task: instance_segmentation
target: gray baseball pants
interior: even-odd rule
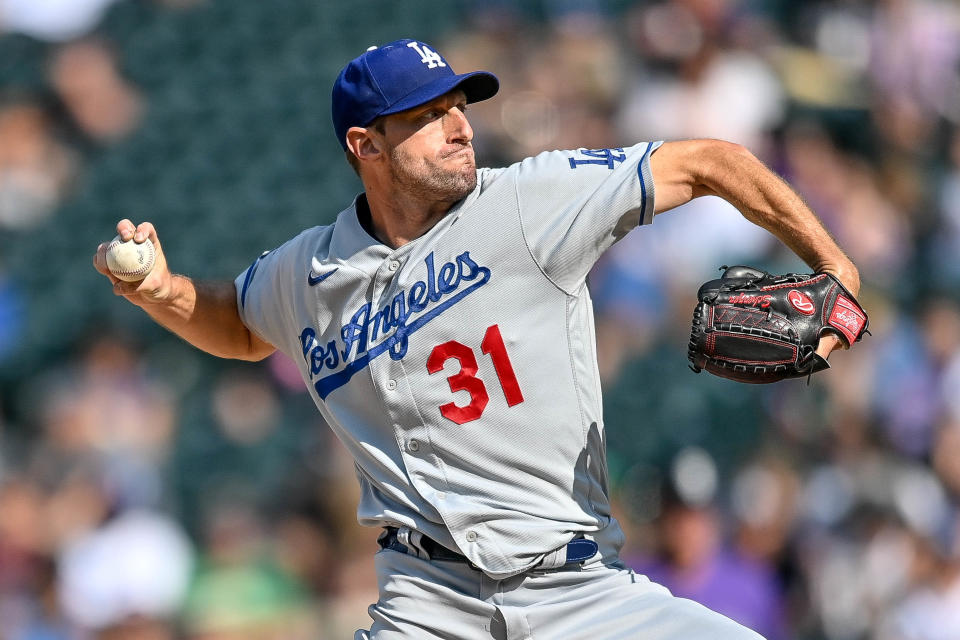
[[[373,624],[369,631],[357,630],[353,640],[607,640],[624,639],[661,640],[763,640],[760,635],[693,601],[672,596],[668,590],[619,564],[604,564],[599,555],[581,566],[575,565],[547,570],[533,570],[499,581],[463,563],[429,560],[386,548],[378,552],[375,559],[380,597],[369,609]]]

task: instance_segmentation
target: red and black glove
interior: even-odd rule
[[[857,301],[835,277],[827,273],[773,275],[753,267],[735,266],[724,269],[721,278],[706,282],[698,291],[699,303],[694,312],[688,355],[694,371],[704,370],[719,376],[746,383],[771,383],[787,378],[805,377],[829,367],[827,361],[814,352],[824,332],[834,332],[849,346],[861,339],[868,327],[868,315]]]

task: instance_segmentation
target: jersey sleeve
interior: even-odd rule
[[[636,226],[652,222],[654,214],[654,186],[650,171],[650,156],[663,142],[644,142],[631,147],[594,150],[587,149],[545,152],[521,162],[517,167],[517,200],[526,243],[533,257],[545,274],[555,285],[568,292],[578,289],[601,254]]]
[[[245,270],[239,274],[235,280],[238,310],[242,321],[256,335],[283,351],[288,351],[287,341],[291,335],[284,324],[284,319],[292,314],[288,312],[289,301],[283,293],[289,288],[281,285],[284,281],[289,282],[290,262],[287,257],[291,251],[290,242],[274,250],[264,252]]]

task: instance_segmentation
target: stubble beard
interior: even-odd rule
[[[412,195],[428,201],[454,203],[462,199],[475,189],[477,181],[475,162],[471,154],[469,162],[456,162],[456,168],[445,168],[439,163],[446,158],[442,156],[436,161],[424,158],[416,159],[409,156],[401,149],[395,147],[390,150],[391,166],[396,184]]]

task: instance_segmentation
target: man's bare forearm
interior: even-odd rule
[[[135,225],[127,218],[117,223],[117,232],[123,241],[143,242],[149,239],[154,247],[155,255],[153,268],[140,281],[130,282],[121,280],[110,272],[107,262],[108,243],[101,243],[93,257],[93,267],[112,282],[114,294],[125,297],[129,302],[140,307],[158,323],[198,348],[219,357],[249,360],[259,360],[271,354],[276,349],[251,332],[241,320],[237,304],[235,284],[231,281],[196,283],[188,277],[174,274],[169,270],[163,248],[152,222],[145,222]]]
[[[665,143],[650,159],[656,185],[656,212],[662,213],[703,195],[716,195],[731,203],[750,221],[770,231],[813,269],[833,273],[856,296],[860,283],[857,269],[836,243],[816,216],[793,189],[741,145],[716,140],[691,140]]]
[[[172,291],[168,299],[162,302],[149,302],[140,304],[141,308],[158,323],[198,348],[219,357],[252,360],[259,360],[273,352],[274,348],[253,335],[240,319],[237,309],[235,285],[231,282],[196,282],[186,276],[174,275],[172,279]]]
[[[771,232],[816,271],[827,271],[837,276],[855,296],[859,291],[860,283],[858,271],[803,200],[791,187],[748,151],[736,145],[728,145],[713,152],[705,163],[700,187],[703,192],[719,196],[733,204],[747,219]]]

